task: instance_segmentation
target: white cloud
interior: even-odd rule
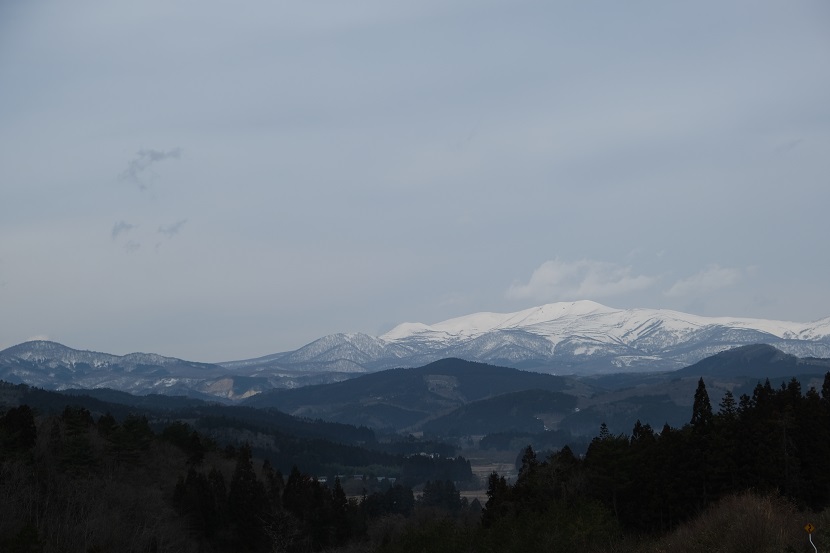
[[[657,277],[642,275],[634,275],[631,267],[608,262],[585,259],[572,262],[557,259],[547,261],[535,270],[526,284],[513,283],[507,291],[507,297],[513,299],[530,299],[548,301],[590,299],[620,295],[649,288],[657,281]]]
[[[674,297],[690,296],[709,292],[734,285],[742,279],[743,275],[743,271],[735,268],[723,268],[717,265],[710,265],[710,266],[696,274],[678,281],[670,288],[663,293],[667,296]]]

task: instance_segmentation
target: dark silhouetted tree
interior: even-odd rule
[[[230,519],[234,526],[236,539],[245,547],[252,550],[260,550],[267,539],[265,528],[269,521],[270,511],[264,486],[257,478],[252,465],[250,445],[246,444],[238,448],[236,466],[230,484],[228,494],[228,510]]]
[[[693,429],[698,430],[704,430],[708,428],[712,421],[713,417],[713,413],[711,403],[709,397],[703,378],[700,378],[694,396],[692,415],[690,423]]]

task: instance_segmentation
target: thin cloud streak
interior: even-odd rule
[[[112,238],[115,239],[123,233],[127,233],[136,227],[136,225],[130,224],[123,220],[115,223],[112,229]]]
[[[158,229],[158,233],[162,234],[168,239],[170,239],[180,233],[180,232],[183,227],[187,222],[187,219],[183,219],[172,224],[164,226],[160,226]]]
[[[151,149],[143,149],[139,150],[136,157],[130,161],[126,170],[122,172],[119,178],[124,181],[128,181],[137,184],[139,188],[143,190],[147,188],[146,183],[142,180],[142,176],[148,171],[151,166],[167,159],[180,159],[183,148],[177,147],[167,151],[163,151]]]

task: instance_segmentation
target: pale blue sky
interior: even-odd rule
[[[274,2],[48,0],[0,3],[0,349],[39,336],[74,347],[120,354],[145,351],[202,361],[239,359],[293,349],[327,333],[360,331],[376,335],[405,320],[430,323],[478,311],[513,311],[553,301],[590,299],[615,307],[670,308],[694,313],[810,321],[830,315],[830,217],[830,4],[823,1],[672,2],[374,1]]]

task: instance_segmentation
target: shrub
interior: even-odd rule
[[[779,553],[787,551],[802,551],[807,543],[807,535],[803,528],[811,516],[800,512],[791,504],[779,497],[770,495],[762,496],[748,492],[726,497],[700,516],[646,547],[641,548],[641,552],[660,553]]]

